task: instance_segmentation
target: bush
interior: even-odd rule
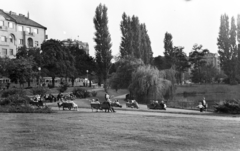
[[[91,94],[93,97],[96,97],[97,93],[96,91],[92,91]]]
[[[35,95],[39,95],[43,96],[50,90],[48,88],[42,87],[36,87],[32,89],[32,94]]]
[[[0,105],[2,106],[11,105],[19,106],[23,104],[25,104],[25,105],[29,103],[30,102],[30,98],[26,96],[21,96],[17,94],[13,94],[15,95],[11,95],[6,98],[5,98],[0,101]]]
[[[61,85],[58,89],[59,92],[62,93],[66,91],[69,86],[67,83],[65,83],[61,84]]]
[[[215,108],[215,112],[224,113],[239,114],[240,112],[240,100],[233,99],[231,100],[226,100],[218,104]]]
[[[16,94],[20,96],[25,96],[26,94],[26,92],[21,89],[7,89],[9,90],[4,90],[1,96],[4,98],[6,98],[12,95],[15,95]]]
[[[91,93],[83,89],[79,88],[75,88],[72,93],[78,98],[84,98],[92,96],[91,95]]]
[[[46,106],[42,108],[33,108],[32,106],[28,105],[16,106],[12,106],[11,105],[2,107],[0,105],[0,112],[9,113],[53,113],[54,111],[50,108]]]

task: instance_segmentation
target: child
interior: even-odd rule
[[[200,112],[203,112],[203,107],[202,102],[199,102],[199,105],[197,106],[200,110]]]

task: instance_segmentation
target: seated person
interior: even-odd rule
[[[119,101],[117,100],[114,102],[118,105],[120,105]]]
[[[200,109],[200,112],[203,112],[204,105],[203,107],[202,102],[199,102],[199,105],[196,107]]]

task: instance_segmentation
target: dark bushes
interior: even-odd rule
[[[26,94],[26,92],[21,89],[7,89],[9,90],[4,90],[1,96],[4,98],[8,98],[6,97],[17,94],[21,96],[25,96]]]
[[[73,94],[78,98],[86,98],[91,96],[91,93],[83,89],[79,88],[75,88],[73,91]]]
[[[59,92],[62,93],[66,91],[68,89],[69,85],[67,83],[63,83],[63,85],[62,83],[58,89]]]
[[[218,104],[217,105],[215,108],[215,112],[224,113],[239,114],[240,112],[240,100],[233,99],[231,100],[226,100]]]
[[[91,94],[93,97],[96,97],[97,93],[96,91],[92,91]]]
[[[32,89],[32,94],[35,95],[39,95],[43,96],[50,90],[48,88],[42,87],[36,87]]]

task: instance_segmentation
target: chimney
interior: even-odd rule
[[[29,20],[29,13],[28,11],[27,17]]]

